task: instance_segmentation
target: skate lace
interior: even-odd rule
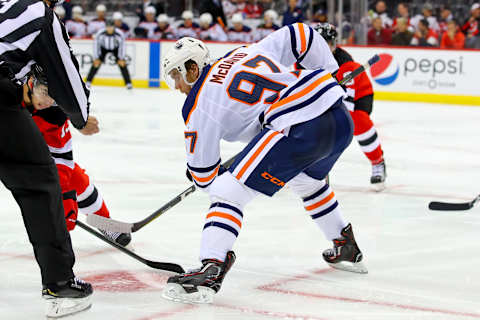
[[[384,162],[382,162],[378,164],[372,166],[372,175],[375,176],[384,176],[384,171],[385,169]]]

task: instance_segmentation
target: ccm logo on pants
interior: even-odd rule
[[[278,186],[283,187],[285,184],[285,182],[284,182],[279,179],[275,177],[274,177],[268,173],[267,172],[263,172],[261,175],[264,179],[268,180],[272,183]]]

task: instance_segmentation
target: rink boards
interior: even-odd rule
[[[373,82],[376,100],[411,101],[470,105],[480,105],[480,92],[478,88],[476,76],[480,73],[480,66],[476,61],[480,55],[479,50],[457,50],[423,49],[400,47],[380,47],[349,46],[345,47],[355,60],[361,63],[367,60],[375,54],[379,54],[382,58],[368,73]],[[162,73],[160,60],[163,56],[173,45],[174,41],[154,41],[128,40],[126,44],[126,58],[134,86],[146,88],[167,87],[161,78]],[[85,39],[71,39],[73,50],[78,59],[82,75],[86,76],[93,61],[93,41]],[[106,62],[101,68],[93,83],[99,85],[122,86],[123,82],[120,72],[115,63],[113,56],[107,56]],[[242,44],[236,43],[218,43],[208,42],[212,57],[221,57],[227,52]]]

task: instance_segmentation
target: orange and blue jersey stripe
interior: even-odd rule
[[[232,205],[225,203],[219,202],[215,202],[210,206],[209,211],[206,217],[206,222],[204,226],[204,229],[211,227],[215,227],[226,230],[231,233],[237,238],[242,226],[243,216],[242,211],[238,208]]]
[[[207,167],[200,168],[191,166],[187,163],[188,170],[189,170],[194,182],[197,186],[201,188],[205,188],[209,186],[214,180],[218,174],[219,169],[221,160],[219,159],[214,165]]]

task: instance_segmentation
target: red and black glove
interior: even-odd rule
[[[72,190],[67,192],[63,193],[63,203],[67,229],[69,231],[73,230],[75,227],[78,214],[78,206],[76,196],[76,190]]]

